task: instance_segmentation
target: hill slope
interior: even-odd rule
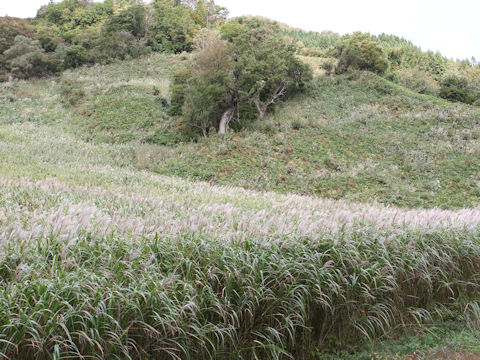
[[[184,56],[155,56],[103,66],[98,66],[65,73],[62,80],[41,80],[3,85],[2,121],[11,123],[27,121],[54,124],[66,129],[80,139],[97,143],[123,143],[129,150],[128,161],[139,169],[147,169],[163,174],[255,189],[316,195],[327,198],[366,202],[375,201],[405,207],[430,207],[455,208],[478,206],[480,202],[480,148],[480,110],[476,107],[452,104],[436,98],[417,94],[370,73],[361,73],[332,77],[318,76],[307,92],[283,103],[261,123],[245,124],[245,129],[222,138],[216,136],[191,142],[176,131],[173,120],[167,115],[168,87],[172,72],[184,66],[189,59]]]
[[[478,323],[479,224],[480,209],[443,210],[403,209],[377,204],[364,204],[215,185],[156,174],[140,168],[233,184],[247,184],[252,187],[314,192],[309,184],[323,184],[319,179],[363,181],[366,185],[351,193],[360,198],[369,196],[369,178],[353,175],[383,170],[386,179],[394,166],[395,152],[410,147],[428,155],[441,148],[455,160],[476,152],[477,110],[415,95],[369,74],[358,74],[351,78],[319,78],[305,98],[296,98],[282,104],[265,122],[226,137],[214,137],[194,143],[179,143],[161,97],[167,96],[168,74],[183,63],[180,57],[157,56],[103,67],[86,68],[67,74],[64,78],[2,84],[0,115],[0,295],[0,353],[6,357],[28,359],[64,357],[232,359],[271,358],[323,359],[342,349],[356,351],[367,335],[374,339],[406,325],[455,319],[460,326]],[[424,138],[440,126],[447,130],[437,132],[443,143]],[[173,144],[166,147],[148,143],[154,137]],[[467,341],[478,335],[453,329]],[[473,194],[457,194],[457,202]],[[412,171],[420,178],[423,173],[414,166]],[[353,170],[357,163],[372,165]],[[461,342],[460,348],[477,349]]]

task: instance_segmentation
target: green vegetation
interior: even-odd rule
[[[44,123],[55,117],[57,124],[87,142],[132,143],[132,162],[140,169],[146,169],[163,174],[255,189],[308,194],[357,202],[376,201],[403,207],[427,207],[456,208],[478,206],[480,197],[478,157],[479,153],[479,112],[478,108],[452,104],[438,98],[417,94],[371,73],[364,72],[316,78],[303,93],[281,102],[260,122],[245,122],[243,130],[220,136],[190,139],[180,131],[177,120],[169,115],[169,81],[177,71],[189,67],[188,57],[157,54],[135,60],[65,72],[61,81],[15,82],[4,89],[3,118],[13,121],[26,121],[29,117]],[[47,91],[53,91],[52,102],[61,107],[50,112],[38,111],[43,105],[34,98]],[[234,119],[232,127],[238,126]]]
[[[88,64],[107,64],[117,59],[122,60],[140,57],[151,52],[173,53],[190,52],[194,49],[194,39],[202,29],[218,30],[225,22],[227,10],[216,5],[213,0],[156,0],[147,4],[136,0],[93,2],[86,0],[65,0],[39,8],[36,19],[26,20],[6,17],[0,19],[0,82],[13,77],[22,78],[39,77]],[[475,59],[458,61],[449,60],[438,53],[424,52],[410,42],[396,36],[383,34],[376,36],[358,33],[341,36],[331,31],[318,32],[308,32],[260,18],[246,18],[229,21],[230,31],[234,31],[233,22],[242,25],[253,34],[259,29],[259,34],[263,33],[261,41],[263,52],[246,51],[252,57],[266,65],[267,59],[281,59],[278,46],[274,47],[273,43],[294,44],[299,55],[322,59],[320,68],[328,73],[367,70],[382,74],[388,79],[415,91],[469,104],[480,103],[480,68]],[[204,104],[197,114],[190,112],[183,118],[189,118],[187,128],[193,126],[206,135],[211,124],[212,112],[227,111],[217,104],[213,108]],[[193,80],[191,91],[205,96],[202,102],[217,103],[220,94],[226,92],[211,85],[216,81],[203,79],[202,83]],[[38,41],[41,51],[21,39],[23,52],[31,54],[20,59],[6,61],[4,53],[14,45],[14,39],[18,35]],[[231,58],[235,58],[235,49],[242,49],[240,33],[227,39],[224,27],[223,36],[230,44]],[[252,110],[238,104],[243,110],[242,116],[248,118]],[[248,72],[247,61],[235,65]],[[258,95],[268,98],[263,92],[267,91],[268,85],[261,91],[256,91]],[[451,85],[451,78],[459,79],[462,84]],[[198,102],[190,98],[192,107],[197,108]],[[180,105],[176,105],[175,112],[179,112]],[[223,85],[226,80],[216,79]],[[271,56],[264,56],[269,50]]]
[[[451,61],[391,35],[308,33],[253,16],[225,21],[226,12],[212,1],[196,0],[112,1],[65,0],[42,7],[34,20],[0,18],[0,103],[0,356],[9,359],[240,359],[359,360],[478,359],[480,318],[480,110],[480,69],[474,61]]]
[[[344,36],[328,31],[320,33],[310,32],[283,26],[282,34],[297,42],[298,52],[302,56],[316,57],[321,61],[321,67],[329,74],[336,69],[340,74],[350,69],[361,69],[384,73],[384,77],[398,84],[420,93],[443,97],[451,101],[465,102],[470,104],[476,101],[480,104],[480,67],[475,59],[458,61],[449,60],[440,54],[429,51],[424,52],[409,41],[393,35],[382,34],[378,36],[371,36],[359,33]],[[460,87],[443,86],[453,78],[458,78],[462,83]],[[444,91],[440,92],[441,87],[445,87]],[[347,52],[342,51],[347,48]]]
[[[368,34],[357,32],[351,35],[346,35],[336,47],[337,56],[339,60],[336,69],[338,73],[344,73],[353,70],[366,70],[381,74],[383,74],[388,68],[388,62],[382,48],[375,38]]]
[[[117,59],[135,58],[151,52],[178,53],[184,51],[191,51],[194,36],[200,29],[222,23],[226,16],[226,10],[218,6],[211,0],[188,1],[156,0],[147,5],[137,0],[93,2],[86,0],[64,0],[57,3],[52,2],[40,8],[35,19],[25,20],[6,17],[0,19],[0,75],[4,74],[1,80],[8,74],[21,78],[40,77],[70,68],[75,68],[85,64],[105,64]],[[40,56],[35,48],[35,54],[16,61],[4,61],[3,56],[14,45],[13,41],[17,35],[28,37],[30,43],[41,46],[41,62],[51,66],[38,66]],[[26,40],[22,39],[22,47],[27,47]],[[32,44],[25,51],[32,52]]]
[[[135,170],[131,164],[133,147],[128,145],[94,145],[76,139],[54,124],[42,124],[42,114],[61,109],[50,91],[32,96],[29,105],[42,104],[37,114],[19,112],[29,122],[10,116],[0,127],[0,233],[1,237],[0,280],[3,290],[0,296],[0,354],[12,358],[34,359],[91,356],[114,358],[156,358],[229,359],[234,353],[236,358],[320,359],[341,349],[362,354],[366,340],[390,334],[402,326],[433,323],[454,318],[473,327],[479,320],[478,304],[480,248],[478,242],[479,210],[451,212],[417,210],[406,212],[375,206],[371,207],[275,193],[258,193],[197,183]],[[468,343],[462,340],[461,347],[468,351]],[[32,82],[34,91],[41,84]]]
[[[366,202],[374,200],[403,207],[431,207],[456,208],[479,205],[480,193],[478,173],[480,164],[475,160],[479,155],[479,110],[449,104],[433,98],[415,94],[370,73],[357,73],[333,78],[319,77],[307,93],[281,105],[263,121],[227,138],[214,137],[194,143],[180,145],[168,151],[169,157],[161,156],[164,150],[152,149],[146,151],[153,160],[148,168],[161,173],[209,181],[226,185],[231,184],[257,189],[318,195],[324,197]]]
[[[478,327],[473,327],[466,326],[465,322],[459,321],[448,321],[443,323],[410,330],[382,342],[379,341],[370,343],[363,349],[352,354],[345,352],[336,356],[326,355],[319,355],[319,359],[340,360],[441,360],[478,360],[480,357],[480,349],[478,339],[480,335]]]
[[[440,90],[440,97],[453,101],[458,101],[469,104],[473,104],[475,98],[473,94],[469,91],[468,87],[468,83],[466,79],[453,76],[450,76],[443,81],[442,86]]]
[[[234,115],[237,117],[237,127],[242,126],[242,122],[254,119],[263,120],[272,105],[286,94],[290,95],[303,88],[312,77],[310,67],[299,60],[295,55],[295,47],[279,38],[279,27],[273,22],[257,18],[237,18],[220,27],[220,32],[213,30],[203,30],[195,39],[196,48],[191,67],[186,74],[184,69],[173,78],[177,81],[172,85],[172,106],[171,113],[184,116],[180,121],[187,127],[200,131],[206,137],[210,128],[214,127],[220,134],[225,134]]]
[[[33,74],[37,75],[49,73],[50,62],[40,45],[40,41],[34,40],[20,35],[15,38],[13,45],[9,49],[4,52],[4,58],[7,65],[13,74],[20,78],[29,78]]]

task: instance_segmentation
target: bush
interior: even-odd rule
[[[356,32],[352,35],[348,35],[344,36],[341,42],[336,46],[336,50],[339,61],[336,71],[338,73],[344,73],[351,70],[366,70],[381,74],[387,70],[389,64],[385,54],[382,48],[376,39],[367,33]]]
[[[69,47],[65,51],[65,56],[63,60],[64,68],[66,69],[71,68],[75,68],[87,63],[88,57],[87,50],[83,46],[79,45],[74,45]]]
[[[327,75],[331,75],[335,70],[336,64],[336,60],[333,58],[325,58],[321,63],[321,68],[325,71]]]
[[[467,79],[463,78],[453,75],[449,75],[442,83],[439,96],[450,101],[467,103],[468,104],[473,104],[476,99],[475,94],[469,89]]]
[[[6,51],[5,50],[4,56],[6,61],[7,69],[11,71],[16,76],[20,78],[28,78],[38,76],[42,76],[47,74],[56,68],[55,63],[48,58],[41,46],[39,41],[20,35],[15,38],[13,46]]]
[[[125,31],[121,31],[100,37],[96,47],[91,52],[92,61],[99,63],[108,63],[115,59],[124,60],[130,58],[136,58],[148,53],[148,49],[137,39],[130,33]]]

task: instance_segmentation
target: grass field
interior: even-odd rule
[[[64,74],[64,78],[2,84],[0,101],[0,355],[10,359],[91,358],[120,359],[322,359],[336,357],[344,359],[404,359],[416,352],[422,358],[439,359],[446,355],[476,356],[480,313],[480,260],[478,190],[478,110],[410,93],[370,74],[358,74],[352,78],[318,78],[305,99],[297,98],[283,104],[263,124],[251,124],[242,132],[189,143],[176,142],[159,147],[151,138],[171,139],[176,136],[162,100],[168,97],[167,75],[184,64],[182,58],[157,56]]]

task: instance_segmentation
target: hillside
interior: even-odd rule
[[[309,32],[254,15],[228,18],[228,10],[210,0],[59,0],[40,7],[32,20],[0,16],[0,358],[10,360],[110,359],[141,360],[409,360],[480,360],[480,65],[475,58],[454,61],[392,34]]]
[[[173,72],[186,66],[189,56],[153,55],[148,57],[103,66],[87,67],[67,72],[60,78],[3,84],[2,93],[2,122],[7,123],[41,123],[64,129],[80,140],[101,144],[123,144],[127,155],[123,161],[136,168],[216,184],[310,195],[359,202],[378,202],[407,208],[420,207],[462,208],[479,206],[480,200],[480,164],[476,160],[480,154],[480,111],[478,107],[450,103],[440,99],[412,92],[371,73],[358,72],[351,74],[316,78],[306,92],[281,103],[261,122],[249,124],[240,132],[232,132],[225,137],[198,138],[194,143],[177,131],[174,119],[167,115],[170,79]]]
[[[182,58],[158,56],[103,67],[85,68],[66,74],[66,78],[83,84],[85,96],[74,106],[62,102],[60,78],[3,84],[1,88],[0,160],[0,279],[0,353],[8,357],[28,359],[97,356],[109,358],[167,358],[218,359],[285,358],[323,359],[327,358],[358,359],[375,356],[401,359],[415,351],[433,360],[456,351],[466,356],[475,351],[478,284],[475,279],[480,258],[479,239],[480,210],[401,209],[377,204],[358,203],[221,186],[157,174],[140,168],[156,167],[168,160],[164,173],[184,172],[186,178],[208,161],[218,161],[219,169],[232,169],[238,163],[245,167],[230,175],[231,184],[250,178],[257,179],[257,187],[268,188],[258,175],[263,168],[245,156],[244,149],[258,149],[260,160],[290,165],[288,157],[314,155],[323,143],[317,136],[343,136],[347,125],[372,126],[379,133],[381,118],[389,128],[403,120],[412,122],[406,129],[422,124],[414,104],[422,116],[429,114],[442,127],[450,116],[460,124],[474,124],[475,109],[414,95],[370,75],[359,73],[357,78],[318,79],[308,99],[287,102],[259,128],[253,127],[223,139],[216,137],[195,143],[160,146],[140,142],[156,133],[166,140],[174,134],[159,98],[166,96],[168,72],[182,64]],[[367,336],[375,339],[409,324],[435,324],[455,319],[452,326],[431,328],[425,335],[363,348]],[[353,139],[328,157],[336,162],[334,155],[367,149]],[[293,151],[278,154],[269,147],[292,146]],[[404,117],[394,115],[392,107],[399,105]],[[291,188],[303,193],[302,182]],[[226,170],[218,180],[228,182]],[[122,127],[114,126],[123,113]],[[112,97],[115,105],[102,107]],[[208,153],[215,145],[225,149]],[[124,114],[137,114],[136,122]],[[346,136],[326,144],[339,144]],[[307,161],[298,161],[305,172]],[[92,116],[81,115],[88,109]]]

